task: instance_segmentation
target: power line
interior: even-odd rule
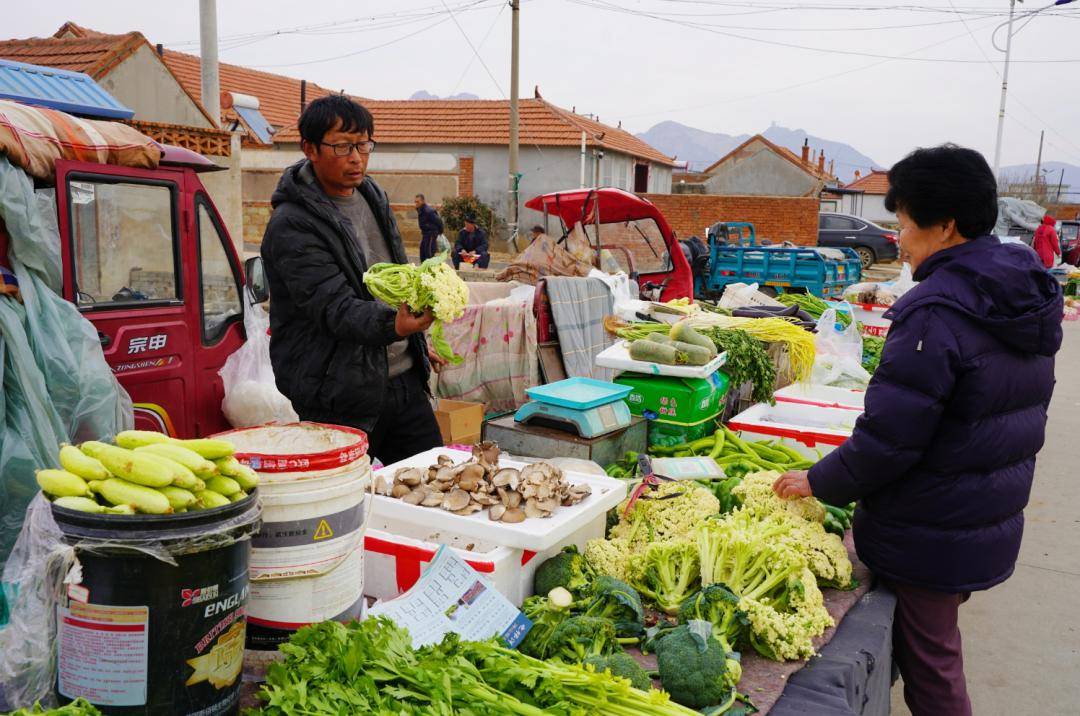
[[[271,68],[304,66],[338,60],[363,54],[401,42],[423,33],[447,22],[449,18],[442,18],[413,32],[399,36],[389,41],[354,51],[323,58],[312,60],[288,63],[262,64],[255,64],[250,66],[260,68]]]
[[[954,58],[927,58],[900,56],[858,51],[819,47],[781,41],[764,39],[721,30],[703,24],[676,20],[649,12],[620,7],[606,0],[567,0],[572,4],[617,13],[647,18],[667,23],[754,43],[826,54],[931,63],[978,64],[984,64],[985,60],[969,60]],[[1067,64],[1080,63],[1079,59],[1014,60],[1013,62],[1028,64]]]

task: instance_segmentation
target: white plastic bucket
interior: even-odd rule
[[[253,538],[249,573],[250,585],[246,660],[250,674],[277,656],[276,648],[301,626],[331,619],[346,620],[359,617],[364,602],[364,534],[370,514],[368,492],[372,481],[365,433],[351,428],[311,423],[297,423],[236,430],[219,436],[237,444],[237,458],[260,473],[259,493],[263,509],[261,530]]]

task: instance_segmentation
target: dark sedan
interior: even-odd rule
[[[819,218],[819,228],[818,245],[824,247],[852,248],[859,254],[864,270],[879,261],[895,261],[899,255],[897,233],[855,216],[835,213],[820,213]]]

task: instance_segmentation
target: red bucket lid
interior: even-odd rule
[[[234,455],[239,461],[260,472],[295,472],[328,470],[355,462],[367,454],[368,444],[367,434],[363,431],[352,427],[303,421],[284,425],[269,424],[252,428],[241,428],[218,434],[214,437],[227,440],[234,434],[271,427],[288,427],[292,426],[315,427],[349,434],[356,438],[345,445],[321,452],[284,454],[268,452],[239,452]]]

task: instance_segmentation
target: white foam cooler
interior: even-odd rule
[[[532,518],[516,525],[490,521],[485,511],[467,516],[455,515],[441,509],[410,505],[388,496],[375,495],[371,528],[365,537],[365,595],[382,599],[393,598],[412,586],[442,543],[448,545],[493,583],[500,592],[516,605],[532,594],[533,576],[538,565],[571,543],[583,549],[587,541],[604,536],[607,511],[623,500],[627,492],[626,483],[609,477],[564,471],[570,483],[588,482],[594,492],[578,505],[559,508],[551,518]],[[446,454],[459,463],[471,457],[467,452],[439,447],[377,471],[390,477],[400,467],[410,466],[425,467],[435,462],[439,454]],[[526,463],[500,458],[500,466],[521,468]]]
[[[886,336],[891,326],[891,320],[884,318],[884,313],[888,311],[892,306],[872,304],[856,304],[852,303],[852,316],[855,321],[862,323],[864,334],[882,337]]]
[[[862,412],[864,408],[865,391],[808,383],[794,383],[774,392],[774,397],[777,402],[811,405],[813,406],[841,408]]]
[[[851,409],[779,402],[775,405],[757,403],[728,421],[729,429],[740,432],[745,440],[776,440],[809,457],[815,459],[835,449],[850,436],[859,413]]]

